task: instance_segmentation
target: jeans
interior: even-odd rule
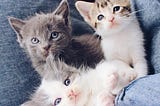
[[[160,99],[159,101],[160,95],[160,74],[156,74],[154,75],[146,76],[146,77],[138,79],[138,80],[132,82],[131,84],[124,88],[120,94],[120,95],[117,96],[116,101],[116,106],[159,106],[160,104]]]
[[[31,65],[30,59],[27,56],[25,52],[21,49],[19,45],[16,41],[16,35],[9,25],[7,18],[9,16],[13,16],[17,18],[24,19],[35,14],[37,12],[50,12],[54,10],[58,4],[59,4],[60,0],[0,0],[0,58],[0,106],[17,106],[21,104],[25,101],[29,99],[30,95],[34,92],[35,88],[40,84],[40,78],[38,74],[34,70]],[[149,64],[154,66],[157,73],[160,72],[160,63],[159,65],[160,59],[160,50],[158,45],[160,41],[158,36],[160,33],[159,28],[160,19],[158,15],[160,15],[159,6],[159,0],[150,1],[152,0],[132,0],[134,8],[144,7],[149,4],[152,6],[146,8],[152,12],[142,12],[137,15],[141,15],[140,24],[146,36],[147,48],[146,47],[147,53],[147,57]],[[137,80],[124,89],[121,94],[117,97],[116,102],[116,106],[156,106],[160,105],[159,99],[160,89],[160,74],[155,74],[157,75],[147,76],[138,80]],[[93,30],[83,21],[81,16],[79,15],[74,6],[74,0],[68,0],[70,5],[73,31],[73,35],[80,35],[84,33],[93,33]],[[154,15],[152,17],[148,15]],[[154,68],[150,69],[151,70]]]

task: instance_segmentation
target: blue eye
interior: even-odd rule
[[[113,12],[119,11],[120,10],[120,6],[117,6],[113,7]]]
[[[40,41],[35,37],[34,36],[31,40],[32,43],[35,44],[39,43]]]
[[[51,35],[51,39],[55,39],[59,38],[60,34],[59,32],[52,32]]]
[[[61,102],[61,98],[57,98],[54,102],[54,106],[56,106]]]
[[[97,18],[100,22],[104,17],[104,15],[100,14],[100,16],[99,14]]]
[[[70,83],[71,82],[70,79],[66,79],[64,82],[64,83],[67,87]]]

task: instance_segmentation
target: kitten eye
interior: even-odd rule
[[[97,18],[100,22],[104,17],[104,15],[100,14],[100,16],[99,14]]]
[[[31,39],[31,42],[34,44],[36,44],[40,42],[37,38],[36,39],[35,37]]]
[[[61,98],[57,98],[54,102],[54,106],[56,106],[61,102]]]
[[[51,35],[51,39],[57,39],[59,37],[60,33],[58,32],[52,32]]]
[[[64,83],[67,87],[70,83],[71,82],[70,79],[66,79],[64,82]]]
[[[117,6],[113,7],[113,12],[119,11],[120,10],[120,6]]]

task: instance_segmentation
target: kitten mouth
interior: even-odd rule
[[[118,25],[116,22],[111,22],[109,26],[109,28],[112,28]]]
[[[44,57],[47,57],[49,54],[48,50],[47,52],[46,50],[43,54]]]
[[[77,104],[80,97],[79,98],[80,92],[74,93],[72,90],[71,92],[68,96],[69,100],[73,102],[71,103],[74,103],[76,105]]]

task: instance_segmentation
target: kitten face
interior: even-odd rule
[[[92,26],[96,31],[99,34],[103,36],[105,32],[105,34],[107,34],[117,32],[128,25],[132,19],[131,14],[130,16],[131,10],[129,0],[98,0],[94,3],[90,3],[81,1],[76,2],[76,7],[86,22]]]
[[[83,106],[84,102],[85,104],[87,99],[88,90],[83,88],[84,86],[82,88],[82,84],[79,85],[80,78],[81,78],[79,73],[76,73],[80,71],[79,70],[73,67],[67,65],[63,62],[59,61],[60,62],[55,62],[56,64],[47,63],[52,65],[49,67],[49,65],[46,67],[50,68],[54,69],[55,73],[53,78],[53,74],[49,77],[44,77],[40,86],[32,96],[31,100],[21,105],[24,106],[67,106],[65,105],[71,106],[75,106],[75,105],[79,106]],[[70,94],[72,93],[71,91],[73,90],[78,93],[82,92],[81,93],[81,95],[77,96],[79,98],[74,98],[74,95]],[[52,62],[48,59],[47,58],[47,62],[49,61]],[[49,74],[51,74],[50,71]],[[65,73],[66,71],[67,73],[67,74]],[[77,100],[77,102],[74,101]],[[84,87],[87,88],[89,87]],[[78,92],[79,90],[80,92]]]
[[[32,95],[32,99],[30,101],[26,102],[20,106],[56,106],[61,103],[64,98],[65,98],[66,87],[63,83],[62,85],[62,82],[54,80],[46,80],[44,78],[40,86],[34,95]]]
[[[70,66],[59,60],[53,62],[54,56],[50,54],[47,58],[46,61],[47,63],[45,69],[46,73],[43,78],[42,82],[40,86],[32,96],[30,101],[28,101],[21,105],[22,106],[58,106],[59,103],[63,101],[64,101],[65,105],[63,106],[66,106],[65,99],[67,98],[67,94],[68,90],[69,87],[80,74],[80,70],[79,70],[74,67]]]
[[[89,96],[88,95],[88,90],[76,85],[79,85],[74,83],[75,82],[69,78],[64,81],[66,81],[66,83],[63,83],[59,81],[53,80],[45,80],[43,79],[42,83],[36,94],[37,98],[41,100],[35,100],[36,101],[36,106],[38,106],[37,104],[39,104],[39,106],[66,106],[66,105],[71,106],[82,106],[86,104]],[[30,102],[30,103],[34,101],[35,98],[32,101],[26,102],[26,104]],[[67,83],[67,82],[69,82],[70,80],[70,83]],[[37,102],[40,101],[42,102]],[[73,84],[72,82],[73,81]]]
[[[24,21],[14,18],[9,18],[9,21],[12,27],[15,31],[16,32],[18,37],[18,41],[22,47],[26,49],[29,54],[30,55],[39,59],[45,60],[49,53],[49,50],[51,50],[53,54],[55,54],[61,51],[68,43],[70,39],[70,32],[71,34],[70,26],[68,18],[69,11],[68,4],[66,1],[63,1],[59,6],[53,13],[45,14],[38,14],[29,19]]]

